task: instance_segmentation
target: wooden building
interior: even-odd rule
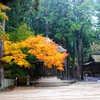
[[[36,78],[43,77],[54,76],[58,76],[59,73],[58,72],[56,69],[56,67],[52,66],[52,68],[48,68],[46,65],[45,67],[43,63],[45,62],[42,60],[38,60],[34,62],[32,63],[34,63],[36,67],[35,68],[35,76]]]
[[[83,65],[84,71],[83,69],[84,74],[87,73],[89,77],[90,76],[100,76],[100,54],[96,53],[97,54],[90,54],[90,56],[88,62]]]
[[[45,67],[43,63],[45,62],[42,60],[36,60],[38,61],[30,62],[34,64],[35,64],[36,68],[35,66],[35,75],[33,75],[37,78],[46,77],[57,77],[58,78],[63,77],[63,72],[62,72],[55,68],[57,67],[53,66],[51,67],[53,68],[48,68],[46,65]],[[61,46],[57,46],[58,49],[56,50],[61,53],[65,51],[68,51]],[[67,66],[63,66],[65,67]],[[65,63],[66,63],[66,62],[65,61]],[[66,68],[64,68],[64,69],[65,69]]]

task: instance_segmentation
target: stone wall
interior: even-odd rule
[[[14,79],[5,79],[4,77],[4,86],[5,88],[10,86],[14,85]]]

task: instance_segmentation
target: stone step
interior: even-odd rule
[[[36,87],[44,87],[57,86],[69,86],[69,83],[40,83],[38,84],[33,85]]]
[[[69,86],[71,84],[77,82],[72,80],[67,80],[53,79],[36,79],[38,80],[30,81],[30,84],[31,82],[33,86],[38,87],[42,87],[55,86]]]

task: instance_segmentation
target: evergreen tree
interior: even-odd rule
[[[93,15],[93,9],[94,9],[93,5],[93,1],[87,0],[89,1],[83,0],[71,0],[73,1],[67,0],[48,0],[43,0],[41,1],[40,2],[40,6],[41,4],[40,11],[36,14],[35,14],[30,23],[31,28],[36,31],[36,34],[41,33],[45,36],[46,32],[46,27],[45,22],[48,21],[48,33],[50,38],[52,38],[58,43],[62,45],[66,48],[67,48],[69,53],[70,53],[70,58],[74,56],[72,55],[73,49],[73,42],[76,42],[77,50],[74,55],[77,53],[77,59],[78,62],[77,63],[80,68],[80,59],[79,60],[80,56],[80,43],[82,39],[83,49],[84,57],[86,57],[86,48],[89,48],[91,43],[93,39],[93,34],[92,27],[93,25],[91,21],[91,15]],[[79,74],[79,69],[78,72]],[[68,61],[70,61],[69,59]]]
[[[9,19],[6,23],[6,31],[9,32],[15,31],[16,27],[17,28],[24,23],[27,22],[27,16],[30,16],[28,15],[33,16],[33,15],[37,10],[38,12],[39,0],[33,0],[35,1],[31,0],[16,0],[12,2],[7,4],[7,7],[8,5],[11,9],[11,11],[7,11],[7,15],[9,18]]]

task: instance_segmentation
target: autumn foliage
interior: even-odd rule
[[[8,19],[7,15],[1,10],[9,9],[7,10],[12,10],[7,6],[6,6],[1,3],[0,4],[0,19],[7,20],[8,20]]]
[[[6,9],[10,10],[10,8],[9,7],[4,5],[1,3],[0,4],[0,19],[4,20],[8,20],[8,18],[6,14],[4,14],[6,13],[2,11]],[[9,39],[9,35],[7,34],[5,34],[5,32],[1,30],[2,27],[0,22],[0,41],[4,39],[4,40],[7,39],[8,40]]]
[[[25,67],[29,67],[30,65],[25,59],[27,55],[23,53],[21,49],[20,42],[12,43],[14,42],[9,41],[5,41],[4,44],[4,51],[5,57],[4,57],[1,59],[10,64],[15,63],[20,66],[24,65]]]
[[[24,41],[14,43],[10,41],[5,41],[4,50],[5,57],[2,58],[2,60],[7,62],[8,63],[13,64],[11,63],[16,63],[17,65],[22,66],[28,67],[30,68],[31,66],[28,61],[25,60],[25,59],[27,55],[27,54],[24,54],[21,49],[24,48],[28,48],[28,49],[27,53],[29,53],[36,56],[37,59],[40,59],[44,61],[44,65],[47,66],[49,67],[47,68],[52,68],[52,65],[56,66],[58,68],[56,69],[63,70],[63,67],[64,59],[68,54],[66,52],[62,53],[57,52],[57,44],[56,44],[51,40],[47,41],[49,40],[45,37],[43,37],[39,35],[35,36],[37,37],[31,37],[27,39]]]
[[[36,56],[37,59],[40,59],[44,61],[44,65],[50,67],[48,68],[52,68],[52,65],[56,66],[58,70],[63,70],[63,67],[64,59],[68,54],[66,52],[62,53],[57,52],[57,44],[56,44],[51,40],[49,40],[45,37],[43,37],[39,35],[35,36],[37,37],[31,37],[25,40],[25,41],[18,42],[12,43],[14,42],[5,40],[4,45],[4,56],[1,60],[6,62],[10,64],[16,63],[17,65],[26,67],[30,68],[31,66],[29,62],[27,61],[26,60],[26,56],[28,56],[28,54],[23,53],[22,50],[24,48],[28,48],[27,51],[28,49],[27,53],[29,53],[35,56]],[[10,8],[0,3],[0,19],[4,20],[8,20],[8,18],[4,12],[2,10],[8,9],[9,11],[10,9]],[[0,30],[1,34],[0,32],[0,40],[5,39],[6,37],[5,33]],[[0,27],[1,29],[1,24]]]

